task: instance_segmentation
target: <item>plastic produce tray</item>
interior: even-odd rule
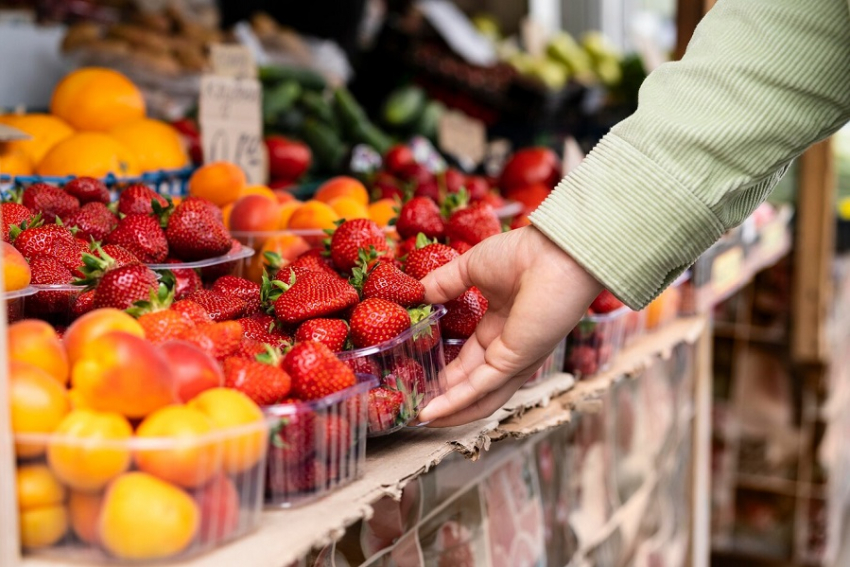
[[[589,315],[583,318],[567,337],[566,348],[565,371],[572,373],[578,379],[588,377],[606,369],[622,348],[623,344],[625,323],[629,309],[624,307],[610,313],[602,315]]]

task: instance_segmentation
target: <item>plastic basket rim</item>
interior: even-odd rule
[[[342,401],[367,392],[379,385],[380,381],[377,376],[370,374],[356,373],[357,383],[353,386],[341,390],[317,400],[307,401],[299,401],[262,407],[263,412],[267,419],[278,419],[282,417],[292,416],[307,411],[314,411],[325,409]]]
[[[238,251],[211,258],[189,262],[164,263],[154,264],[145,264],[149,269],[154,270],[198,269],[210,267],[235,261],[243,260],[252,257],[256,253],[254,249],[243,245]]]
[[[441,304],[433,304],[431,307],[432,311],[428,316],[421,321],[413,325],[398,336],[373,346],[365,347],[348,351],[342,351],[335,353],[340,360],[347,361],[356,358],[377,354],[406,342],[412,338],[426,327],[430,327],[438,323],[441,318],[447,313],[447,309]]]
[[[34,295],[38,293],[40,290],[33,285],[30,285],[22,289],[8,292],[4,291],[2,298],[7,301],[17,299]]]
[[[271,238],[288,235],[306,237],[314,237],[318,236],[325,237],[331,236],[323,229],[280,229],[272,231],[230,231],[231,236],[236,239],[251,238]],[[387,226],[380,229],[385,233],[389,234],[395,231],[395,226]]]

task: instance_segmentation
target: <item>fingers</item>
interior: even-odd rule
[[[469,278],[468,263],[472,251],[453,260],[447,264],[433,271],[421,280],[426,290],[425,303],[443,303],[456,298],[474,285]]]

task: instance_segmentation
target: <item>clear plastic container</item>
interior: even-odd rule
[[[647,309],[639,311],[629,310],[625,316],[624,327],[624,346],[628,346],[644,335],[647,329]]]
[[[375,346],[337,353],[338,358],[347,364],[358,373],[374,374],[379,377],[381,383],[370,393],[368,410],[369,436],[373,437],[390,434],[402,428],[414,420],[425,405],[444,391],[441,374],[445,364],[439,321],[447,311],[442,305],[434,305],[430,315],[397,337]],[[395,403],[387,402],[387,397],[393,399]]]
[[[287,243],[289,248],[298,249],[298,239],[302,239],[308,248],[323,247],[326,239],[330,238],[330,235],[322,229],[284,229],[275,231],[231,231],[231,236],[237,240],[245,246],[258,250],[262,250],[267,241],[274,239],[292,241]],[[384,228],[384,232],[389,236],[395,234],[395,228],[391,226]]]
[[[269,439],[265,491],[265,502],[268,506],[286,508],[308,503],[355,480],[364,471],[367,428],[367,403],[369,390],[379,385],[378,377],[359,373],[356,385],[316,401],[273,405],[263,408],[272,428]]]
[[[545,360],[543,364],[527,382],[522,386],[525,388],[537,385],[544,381],[554,374],[562,371],[564,363],[564,359],[566,347],[566,339],[563,339],[556,347],[552,354]],[[444,356],[447,365],[456,358],[466,341],[465,339],[443,339]]]
[[[26,298],[35,294],[39,291],[33,285],[19,290],[7,292],[3,292],[2,297],[6,303],[7,315],[8,322],[14,322],[24,317],[24,307]]]
[[[74,320],[73,306],[77,299],[83,292],[85,287],[71,284],[39,284],[30,286],[36,290],[33,294],[20,299],[23,316],[27,318],[35,318],[45,320],[56,326],[62,327],[70,324]]]
[[[623,345],[625,322],[629,309],[624,307],[610,313],[602,315],[589,315],[583,318],[568,336],[566,344],[565,371],[571,373],[578,379],[588,377],[606,369],[621,350]]]
[[[22,536],[25,554],[66,562],[73,561],[90,564],[148,563],[158,560],[182,560],[202,554],[248,533],[258,527],[261,516],[269,423],[262,421],[194,437],[131,438],[123,440],[50,434],[19,434],[14,437],[18,459],[18,483],[33,502],[22,506]]]
[[[255,255],[255,249],[241,244],[238,250],[233,250],[226,255],[190,262],[186,262],[155,264],[147,264],[149,268],[155,271],[189,269],[197,269],[204,283],[211,283],[223,276],[230,275],[242,277],[244,271],[245,261]]]

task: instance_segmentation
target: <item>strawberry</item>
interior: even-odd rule
[[[5,202],[0,205],[0,221],[2,221],[3,241],[10,242],[10,230],[12,226],[18,226],[24,223],[30,224],[35,215],[30,209],[18,203],[12,202]]]
[[[472,287],[459,297],[445,304],[447,312],[440,322],[442,333],[446,338],[465,339],[471,336],[486,312],[488,305],[488,301],[476,287]]]
[[[458,252],[444,244],[436,243],[432,243],[421,247],[409,253],[405,266],[405,272],[414,279],[420,280],[433,270],[446,264],[455,258],[459,257]]]
[[[434,201],[426,197],[414,197],[402,206],[396,225],[399,235],[404,239],[416,237],[420,232],[430,239],[438,239],[443,237],[445,230],[444,222],[439,208]]]
[[[246,303],[245,315],[252,315],[260,312],[261,306],[261,287],[256,283],[240,277],[229,275],[220,278],[212,285],[211,290],[222,294],[240,298]]]
[[[381,386],[370,390],[368,394],[368,408],[367,412],[369,432],[379,432],[394,428],[398,423],[404,401],[404,397],[401,391]]]
[[[170,215],[165,233],[173,256],[185,261],[196,261],[224,255],[228,253],[233,246],[233,242],[223,223],[217,219],[205,201],[200,199],[187,199],[179,204]]]
[[[75,212],[80,208],[80,203],[77,198],[67,193],[63,189],[44,183],[35,183],[24,189],[22,196],[22,204],[35,213],[41,213],[46,222],[54,222],[57,217],[63,220]]]
[[[285,357],[283,361],[283,368],[291,376],[293,393],[301,400],[315,400],[352,386],[357,382],[352,370],[338,359],[328,347],[321,343],[313,341],[307,341],[296,344]]]
[[[81,256],[82,264],[79,271],[77,284],[95,287],[97,283],[108,270],[132,264],[141,264],[136,257],[125,249],[116,245],[110,245],[102,246],[95,241],[92,252],[83,252]]]
[[[422,283],[403,272],[394,265],[388,262],[378,261],[372,269],[367,271],[365,267],[355,268],[352,280],[356,288],[360,284],[363,299],[378,298],[394,302],[403,307],[409,307],[423,303],[425,290]]]
[[[29,259],[31,274],[31,283],[37,285],[66,285],[73,282],[73,274],[55,258],[49,255],[37,254]],[[77,292],[69,291],[40,291],[32,300],[26,302],[26,309],[29,314],[37,315],[54,314],[67,314]]]
[[[184,314],[196,325],[211,323],[212,321],[206,309],[196,302],[187,299],[183,299],[175,302],[171,307],[171,309]]]
[[[324,446],[326,449],[326,461],[343,462],[353,442],[352,430],[350,421],[345,416],[338,413],[327,412],[316,417],[316,432],[324,435]]]
[[[94,296],[95,290],[89,290],[80,294],[74,301],[71,307],[71,311],[72,319],[75,319],[94,309]]]
[[[450,217],[446,225],[445,234],[450,241],[460,240],[474,246],[486,238],[501,233],[501,224],[494,210],[487,203],[477,202],[465,208],[455,211]]]
[[[337,275],[333,268],[329,259],[324,255],[324,251],[319,248],[313,248],[298,256],[288,267],[295,268],[301,267],[310,271],[326,273],[332,275]]]
[[[314,341],[323,343],[331,350],[335,352],[342,351],[348,336],[349,328],[347,323],[341,319],[328,319],[318,318],[308,320],[301,324],[296,331],[295,338],[296,342]]]
[[[457,240],[450,242],[450,246],[455,250],[461,255],[467,252],[472,249],[472,245],[464,241]]]
[[[431,305],[423,305],[415,308],[408,309],[411,319],[411,327],[414,331],[413,339],[416,352],[421,353],[425,353],[435,348],[442,338],[439,331],[439,327],[434,319],[429,319],[433,312]]]
[[[169,251],[169,245],[157,219],[150,216],[139,214],[133,214],[120,219],[114,230],[106,236],[103,243],[121,246],[133,254],[143,263],[161,263],[167,258]]]
[[[292,495],[310,493],[328,489],[329,477],[328,465],[315,459],[307,459],[297,465],[286,465],[278,463],[271,457],[267,480],[267,488],[272,498],[283,498],[288,500]],[[335,467],[339,467],[339,463],[335,463]]]
[[[228,357],[224,362],[225,386],[243,392],[256,403],[261,406],[273,405],[288,395],[291,389],[291,378],[285,371],[275,364],[235,357]]]
[[[184,298],[203,287],[203,283],[197,270],[189,268],[179,268],[170,270],[175,280],[175,299],[179,300]],[[173,259],[167,259],[166,264],[182,264],[181,260]]]
[[[59,242],[74,246],[73,235],[66,227],[54,224],[21,229],[13,225],[10,230],[10,236],[16,249],[26,258],[31,258],[39,253],[52,256]]]
[[[397,260],[406,261],[408,256],[416,247],[417,237],[410,237],[399,242],[394,249],[394,256]]]
[[[308,410],[291,413],[281,418],[279,422],[271,428],[270,441],[269,470],[289,469],[311,459],[315,450],[315,440],[317,425],[317,419],[316,414]]]
[[[143,314],[138,319],[139,323],[145,331],[145,339],[155,344],[161,344],[167,341],[181,338],[187,331],[195,326],[193,322],[184,314],[173,310],[165,309],[166,310],[155,311]]]
[[[576,375],[582,375],[586,376],[596,374],[599,367],[599,358],[597,350],[591,345],[578,344],[572,348],[567,360],[565,367],[566,371],[570,372]]]
[[[196,345],[220,362],[233,355],[240,346],[242,339],[242,327],[237,321],[224,321],[224,322],[200,324],[185,332],[181,339]]]
[[[444,343],[443,347],[444,353],[445,362],[447,365],[455,359],[457,358],[464,343],[459,344],[455,343]]]
[[[91,177],[79,177],[73,179],[64,185],[64,190],[70,195],[78,199],[81,205],[93,202],[98,202],[106,205],[110,203],[110,194],[108,189],[102,181]]]
[[[380,377],[382,374],[379,364],[371,357],[367,356],[356,356],[358,357],[346,358],[344,362],[348,366],[357,374],[365,374]]]
[[[119,197],[117,209],[119,213],[126,216],[133,215],[150,215],[154,214],[153,202],[156,202],[163,209],[168,207],[168,201],[147,186],[142,184],[133,184],[122,191]]]
[[[243,339],[240,343],[238,347],[231,356],[234,357],[255,361],[258,355],[266,354],[266,344],[250,339]]]
[[[248,317],[242,318],[238,320],[243,328],[243,336],[248,339],[262,343],[270,344],[275,347],[280,347],[285,343],[292,343],[293,339],[290,335],[281,329],[273,317],[269,315],[261,313],[256,313]]]
[[[86,204],[66,219],[66,225],[70,227],[77,227],[77,231],[76,236],[83,239],[100,241],[115,228],[118,222],[117,218],[109,209],[106,205],[98,201],[94,201]]]
[[[121,246],[117,245],[105,245],[98,247],[96,245],[93,255],[94,255],[102,259],[111,259],[114,263],[115,267],[132,263],[141,263],[137,257],[129,251]]]
[[[354,219],[342,223],[332,235],[330,243],[330,253],[334,266],[341,271],[348,272],[357,265],[360,259],[360,249],[370,251],[373,247],[377,254],[389,252],[386,236],[377,224],[367,219]]]
[[[224,223],[224,219],[222,210],[212,202],[202,198],[198,197],[191,196],[184,199],[184,202],[194,202],[206,208],[215,218],[219,222],[223,224]]]
[[[390,301],[377,298],[370,298],[363,301],[356,306],[352,313],[350,322],[352,343],[357,349],[378,344],[394,338],[411,327],[411,317],[404,308]]]
[[[203,281],[214,281],[223,276],[232,274],[236,270],[237,266],[241,261],[231,261],[204,267],[199,270]],[[243,249],[243,245],[237,240],[232,238],[230,250],[225,255],[231,255],[236,254]]]
[[[277,280],[267,283],[266,295],[273,304],[275,315],[285,323],[294,325],[308,319],[322,317],[342,310],[356,304],[359,299],[357,291],[350,283],[336,276],[315,272],[310,272],[299,276],[292,273],[288,284]]]
[[[424,368],[416,360],[409,358],[402,358],[395,363],[390,370],[390,372],[384,379],[384,384],[395,384],[399,390],[406,392],[410,392],[414,397],[425,393],[426,389],[426,376]]]
[[[590,308],[594,314],[606,314],[621,308],[625,305],[608,290],[603,290],[593,301],[590,306]]]
[[[93,301],[94,308],[101,308],[110,307],[125,310],[137,301],[143,301],[149,297],[152,291],[157,290],[157,278],[154,272],[142,264],[130,264],[108,269],[102,276],[96,285]]]
[[[239,319],[244,315],[247,305],[243,300],[237,297],[223,294],[215,291],[200,289],[187,296],[187,299],[199,304],[207,311],[212,321],[216,322]]]

